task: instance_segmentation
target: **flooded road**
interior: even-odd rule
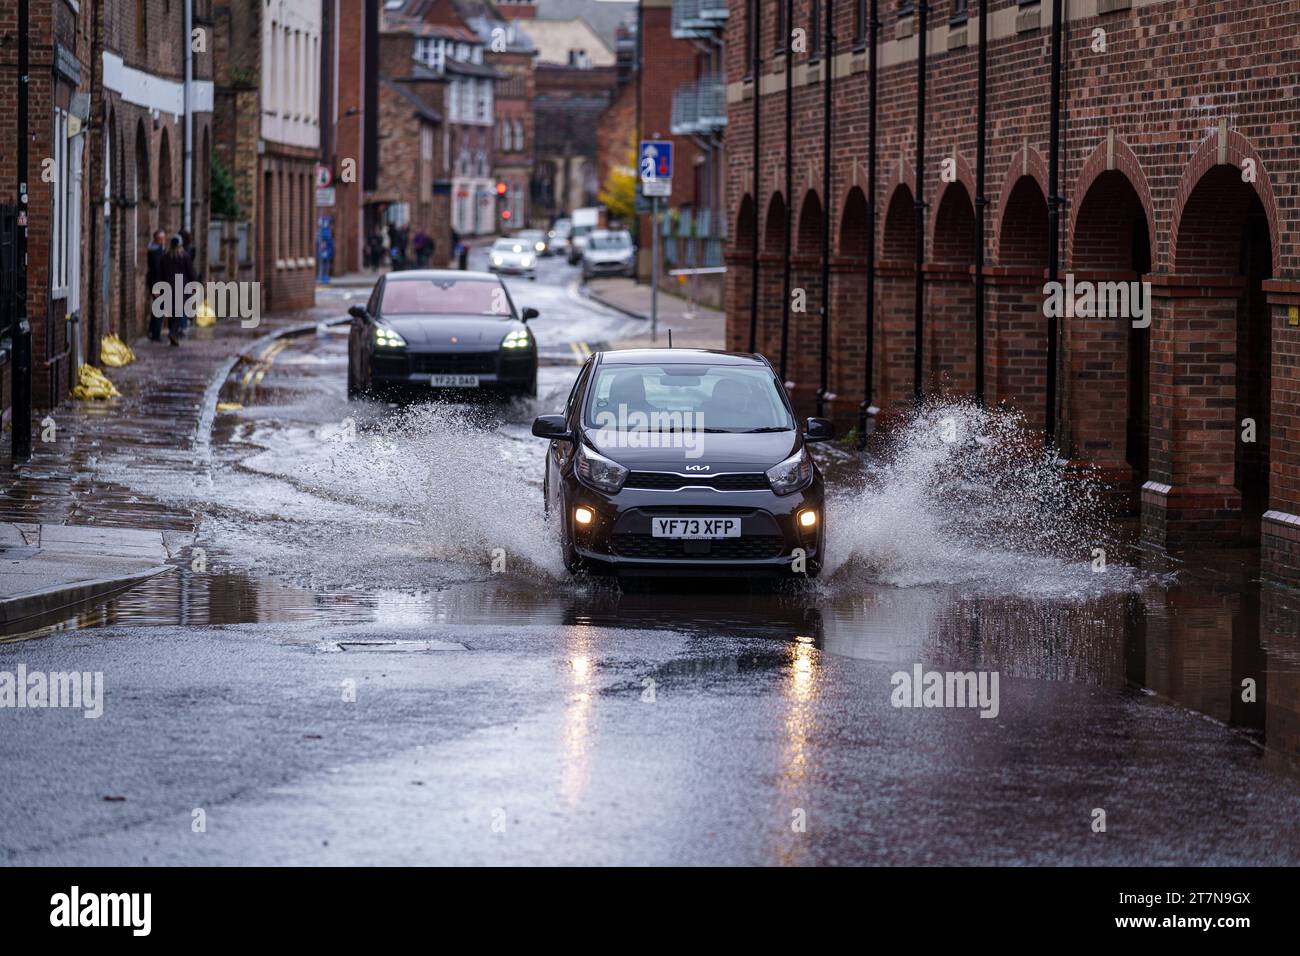
[[[448,843],[429,834],[446,821],[435,814],[413,844],[436,861],[553,861],[952,862],[1300,862],[1300,595],[1260,585],[1253,552],[1159,558],[1136,551],[1088,483],[1062,479],[1005,418],[958,405],[932,407],[899,435],[889,453],[866,460],[834,446],[822,455],[829,485],[827,573],[817,583],[615,582],[566,576],[541,510],[542,443],[528,433],[533,416],[561,409],[585,349],[637,333],[637,322],[582,301],[568,269],[550,260],[537,283],[510,281],[517,305],[536,305],[543,359],[538,398],[502,408],[431,405],[402,410],[345,400],[346,339],[337,326],[286,340],[252,377],[233,376],[214,424],[208,477],[183,483],[105,452],[101,475],[145,498],[165,498],[202,516],[190,563],[5,651],[109,639],[137,668],[172,666],[188,641],[215,672],[190,677],[196,719],[220,719],[256,665],[274,686],[291,678],[330,686],[358,648],[427,650],[430,640],[484,654],[500,665],[439,665],[439,654],[381,655],[384,681],[396,678],[416,697],[389,694],[383,734],[317,761],[285,756],[288,778],[254,773],[249,820],[286,813],[284,790],[318,793],[300,828],[331,828],[348,861],[410,861],[396,839],[349,837],[317,818],[341,801],[384,799],[388,815],[408,810],[409,775],[452,795],[438,813],[477,814],[505,799],[489,792],[509,777],[533,818],[532,838],[503,856],[475,836]],[[897,704],[898,675],[914,671],[997,672],[1001,689],[995,721],[971,711],[908,709]],[[141,816],[135,836],[19,843],[34,860],[87,851],[108,862],[134,860],[143,833],[178,861],[189,858],[154,815]],[[251,827],[204,861],[316,859]],[[608,840],[566,849],[575,821],[541,823],[557,802],[580,810]],[[810,844],[789,841],[788,814],[811,799],[831,827]],[[680,787],[632,793],[617,772],[667,773]],[[636,708],[654,694],[677,703],[669,723],[650,730]],[[724,834],[729,811],[771,816],[756,832]],[[1088,826],[1090,811],[1112,807],[1112,841]],[[290,737],[320,718],[286,704]],[[697,825],[663,818],[674,805],[718,841],[699,843]],[[635,827],[620,821],[620,805],[648,815]],[[711,760],[732,778],[699,780]],[[343,312],[355,291],[330,290]],[[961,779],[980,787],[979,797],[962,798]],[[958,440],[935,440],[935,429],[953,426]],[[318,780],[340,764],[346,780]],[[168,788],[155,798],[189,806]],[[1233,859],[1238,837],[1253,857]]]

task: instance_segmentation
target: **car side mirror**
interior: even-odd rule
[[[348,308],[348,313],[350,316],[359,320],[364,321],[369,317],[365,306],[353,305]]]
[[[538,317],[540,313],[535,307],[525,307],[522,311],[521,316],[521,320],[525,322]]]
[[[535,419],[532,426],[532,434],[537,437],[553,440],[565,440],[572,441],[574,436],[567,428],[565,416],[554,414],[540,416]]]
[[[835,434],[833,422],[828,419],[811,417],[807,419],[804,437],[805,442],[821,442],[833,439]]]

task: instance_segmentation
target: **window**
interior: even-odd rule
[[[786,0],[776,0],[776,10],[774,40],[774,55],[784,55],[789,45],[788,29],[786,19]]]
[[[515,151],[522,151],[526,150],[524,124],[522,119],[514,119],[514,127]]]
[[[819,58],[821,50],[821,39],[823,29],[820,0],[811,0],[809,24],[808,58],[813,61]]]
[[[382,311],[386,314],[453,315],[474,315],[488,316],[508,315],[511,311],[507,298],[500,295],[501,285],[497,280],[488,281],[477,279],[391,279],[384,284]]]
[[[898,8],[898,14],[899,18],[907,17],[913,15],[914,11],[914,4],[913,0],[899,0]]]
[[[867,40],[867,0],[855,0],[854,13],[854,31],[853,36],[855,49],[865,47]]]
[[[967,0],[953,0],[953,7],[950,22],[965,22],[968,18],[968,4]]]
[[[795,426],[772,372],[767,367],[684,365],[665,364],[638,366],[607,366],[601,369],[588,393],[587,425],[621,432],[645,430],[643,421],[620,414],[620,405],[649,415],[658,412],[692,412],[701,414],[709,428],[732,432],[754,431],[758,429],[792,431]]]

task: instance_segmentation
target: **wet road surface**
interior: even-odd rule
[[[10,722],[0,756],[17,773],[0,816],[0,844],[9,862],[526,863],[1294,863],[1300,860],[1300,599],[1259,583],[1249,552],[1183,560],[1131,554],[1117,535],[1102,574],[1091,557],[1098,531],[1084,521],[1044,549],[1043,508],[1006,495],[961,462],[965,487],[951,485],[952,460],[922,441],[866,477],[850,454],[829,450],[823,465],[839,478],[837,568],[817,584],[616,583],[566,578],[540,511],[540,443],[527,432],[533,415],[560,409],[584,347],[636,332],[640,324],[583,302],[565,265],[545,259],[538,282],[509,279],[516,303],[541,309],[535,328],[545,356],[537,400],[500,409],[431,407],[408,412],[345,401],[346,338],[330,330],[287,340],[252,378],[233,374],[221,395],[241,407],[215,415],[209,462],[201,469],[145,468],[106,447],[95,462],[101,484],[199,517],[201,560],[21,642],[0,645],[0,668],[103,670],[107,692],[103,719],[58,711]],[[895,674],[923,669],[999,674],[998,716],[984,720],[975,708],[893,707]],[[1020,538],[980,527],[980,516],[1011,514]],[[341,313],[365,291],[329,290]],[[206,811],[207,832],[191,830],[194,809]]]

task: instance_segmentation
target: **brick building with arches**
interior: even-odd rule
[[[1189,0],[1074,0],[1063,18],[1059,185],[1061,280],[1150,283],[1149,327],[1116,317],[1059,319],[1054,437],[1064,457],[1094,465],[1140,510],[1144,542],[1164,548],[1259,544],[1266,577],[1300,585],[1300,156],[1294,148],[1300,136],[1300,9],[1293,3],[1193,2]],[[793,0],[794,51],[785,50],[784,2],[732,0],[727,34],[728,200],[732,239],[727,254],[728,347],[755,347],[781,366],[796,401],[810,403],[819,393],[831,415],[853,422],[866,384],[868,254],[874,239],[875,311],[871,399],[884,420],[911,405],[915,387],[917,221],[924,223],[921,387],[925,394],[974,395],[977,383],[975,325],[978,2],[931,0],[926,31],[925,169],[917,170],[918,14],[916,3],[879,0],[877,131],[873,236],[868,170],[870,0]],[[984,400],[1017,408],[1037,430],[1047,422],[1048,334],[1044,285],[1049,264],[1051,1],[993,0],[988,3],[983,372]],[[831,3],[834,44],[824,42],[826,3]],[[823,269],[823,216],[829,216],[829,254]],[[822,350],[828,355],[829,377],[822,392]],[[804,312],[789,308],[798,292],[806,299]],[[830,72],[829,124],[824,105]]]

